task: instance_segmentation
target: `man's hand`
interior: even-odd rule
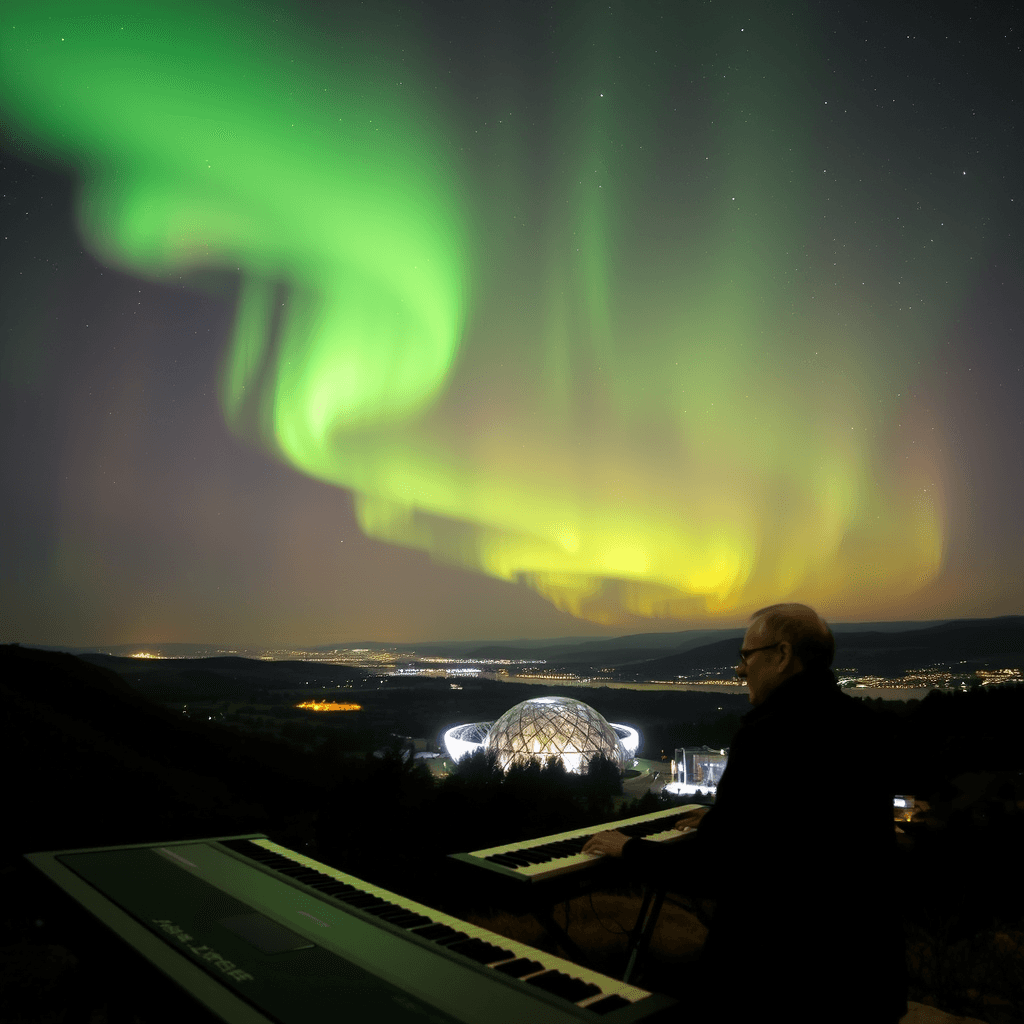
[[[684,831],[694,829],[698,827],[703,817],[710,808],[705,806],[690,811],[674,823],[675,830]]]
[[[630,838],[620,831],[603,831],[592,836],[583,847],[581,852],[586,854],[605,855],[616,857],[621,857],[623,847]]]

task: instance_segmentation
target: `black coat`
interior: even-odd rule
[[[789,679],[746,715],[733,741],[714,807],[707,813],[693,839],[668,848],[636,839],[627,843],[622,855],[643,871],[672,873],[672,888],[714,898],[716,906],[699,966],[708,1011],[720,1022],[768,1019],[893,1022],[905,1013],[907,992],[904,941],[898,910],[901,882],[894,874],[895,836],[889,766],[893,756],[875,712],[840,690],[831,671],[806,671]]]

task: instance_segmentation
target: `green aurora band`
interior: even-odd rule
[[[573,615],[611,624],[633,615],[715,622],[792,595],[839,615],[883,614],[935,578],[942,564],[946,531],[941,459],[926,445],[894,450],[897,393],[920,372],[968,284],[949,243],[910,263],[897,285],[911,303],[897,307],[877,269],[923,241],[849,213],[828,217],[827,171],[813,164],[812,138],[820,100],[804,80],[815,60],[814,33],[750,4],[745,37],[711,21],[681,33],[671,62],[658,54],[665,32],[626,7],[603,18],[565,4],[562,37],[573,42],[552,71],[542,125],[508,82],[491,87],[496,122],[472,151],[454,104],[392,61],[396,42],[354,37],[331,54],[294,13],[281,21],[247,4],[32,3],[5,5],[0,97],[19,145],[80,175],[79,226],[88,245],[105,263],[158,280],[210,267],[241,274],[241,296],[220,387],[230,425],[309,475],[352,491],[360,527],[372,536],[533,588]],[[743,59],[717,82],[704,81],[702,52],[744,46]],[[692,110],[679,112],[678,76],[694,80]]]

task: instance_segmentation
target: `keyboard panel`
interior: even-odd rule
[[[314,1024],[344,1016],[401,1022],[517,1024],[525,1020],[554,1024],[588,1020],[641,1021],[674,1005],[671,999],[622,982],[413,901],[258,836],[27,855],[29,860],[168,975],[226,1021]]]
[[[650,996],[649,992],[472,924],[369,883],[266,839],[259,839],[251,842],[270,856],[255,855],[254,859],[275,871],[280,872],[385,923],[406,930],[417,939],[426,940],[473,959],[484,966],[496,968],[516,960],[537,964],[536,969],[513,976],[542,987],[540,975],[546,972],[557,972],[596,989],[571,1000],[581,1007],[591,1009],[606,996],[614,995],[625,1004],[635,1003]],[[236,847],[230,843],[221,843],[232,849]]]

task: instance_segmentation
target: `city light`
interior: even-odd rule
[[[318,711],[356,711],[361,710],[361,705],[350,703],[341,703],[326,701],[321,701],[311,700],[295,705],[295,707]]]

